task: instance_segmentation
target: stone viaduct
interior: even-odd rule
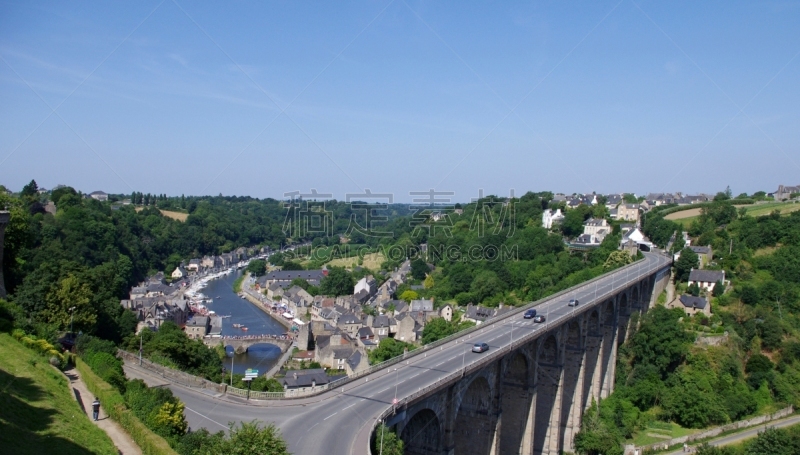
[[[466,371],[462,377],[404,405],[385,421],[387,425],[395,428],[405,444],[405,453],[415,455],[442,455],[555,454],[574,450],[574,438],[580,428],[582,413],[595,400],[606,397],[613,391],[618,348],[635,328],[640,316],[653,304],[669,279],[669,269],[658,272],[589,304],[567,321],[538,332],[535,337],[519,345],[512,344],[508,352],[473,371]]]

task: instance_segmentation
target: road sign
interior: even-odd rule
[[[245,372],[245,378],[251,378],[249,379],[256,378],[258,375],[259,370],[253,369],[247,369]]]

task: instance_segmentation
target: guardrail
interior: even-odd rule
[[[250,398],[257,399],[254,393],[266,394],[263,399],[290,399],[314,396],[345,385],[353,381],[370,375],[385,368],[425,353],[450,342],[470,335],[474,332],[483,329],[486,325],[477,325],[403,354],[370,367],[363,371],[340,379],[309,391],[300,391],[289,394],[285,392],[250,392]],[[616,270],[607,272],[575,286],[514,309],[496,318],[487,319],[486,323],[494,323],[512,318],[531,308],[535,307],[553,299],[565,296],[580,288],[621,273],[636,269],[643,264],[641,259]],[[619,287],[625,287],[641,278],[637,275],[624,281]],[[228,390],[236,390],[235,395],[246,396],[247,389],[237,389],[229,387]],[[576,309],[574,314],[580,314],[588,310],[590,306],[581,306]],[[614,293],[616,288],[612,288],[612,290],[597,297],[601,300]],[[496,351],[489,356],[485,360],[493,359],[500,351]],[[514,340],[510,347],[519,345],[521,341]],[[546,321],[546,328],[550,325],[551,321]],[[534,334],[529,334],[531,339],[534,338]],[[528,340],[527,336],[519,340]],[[245,395],[240,395],[243,391]]]

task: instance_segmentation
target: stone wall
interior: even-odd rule
[[[140,366],[138,355],[124,351],[118,349],[118,355],[125,363],[143,368],[164,378],[165,380],[189,387],[214,390],[221,393],[225,393],[227,386],[224,384],[218,384],[196,376],[154,363],[146,359],[142,359]]]
[[[730,424],[714,428],[687,436],[676,438],[645,446],[638,447],[640,453],[644,453],[645,450],[658,450],[667,447],[679,444],[688,443],[714,437],[724,432],[756,426],[760,425],[764,423],[791,415],[794,411],[793,406],[789,407],[771,414],[754,417],[750,419],[734,422]],[[629,453],[626,447],[626,455]],[[630,450],[630,454],[635,453]]]

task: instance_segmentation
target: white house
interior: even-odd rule
[[[188,272],[181,266],[178,266],[172,273],[171,275],[174,280],[176,280],[184,278],[188,276]]]
[[[548,209],[543,211],[542,218],[542,227],[546,229],[551,229],[554,224],[560,223],[563,221],[564,217],[560,209],[550,210]]]
[[[724,283],[725,279],[725,274],[724,270],[720,271],[714,270],[709,270],[691,269],[688,282],[689,286],[696,284],[702,289],[704,289],[712,293],[715,285],[718,281]]]
[[[101,201],[107,201],[108,199],[108,194],[102,191],[95,191],[91,193],[88,196],[96,200]]]

